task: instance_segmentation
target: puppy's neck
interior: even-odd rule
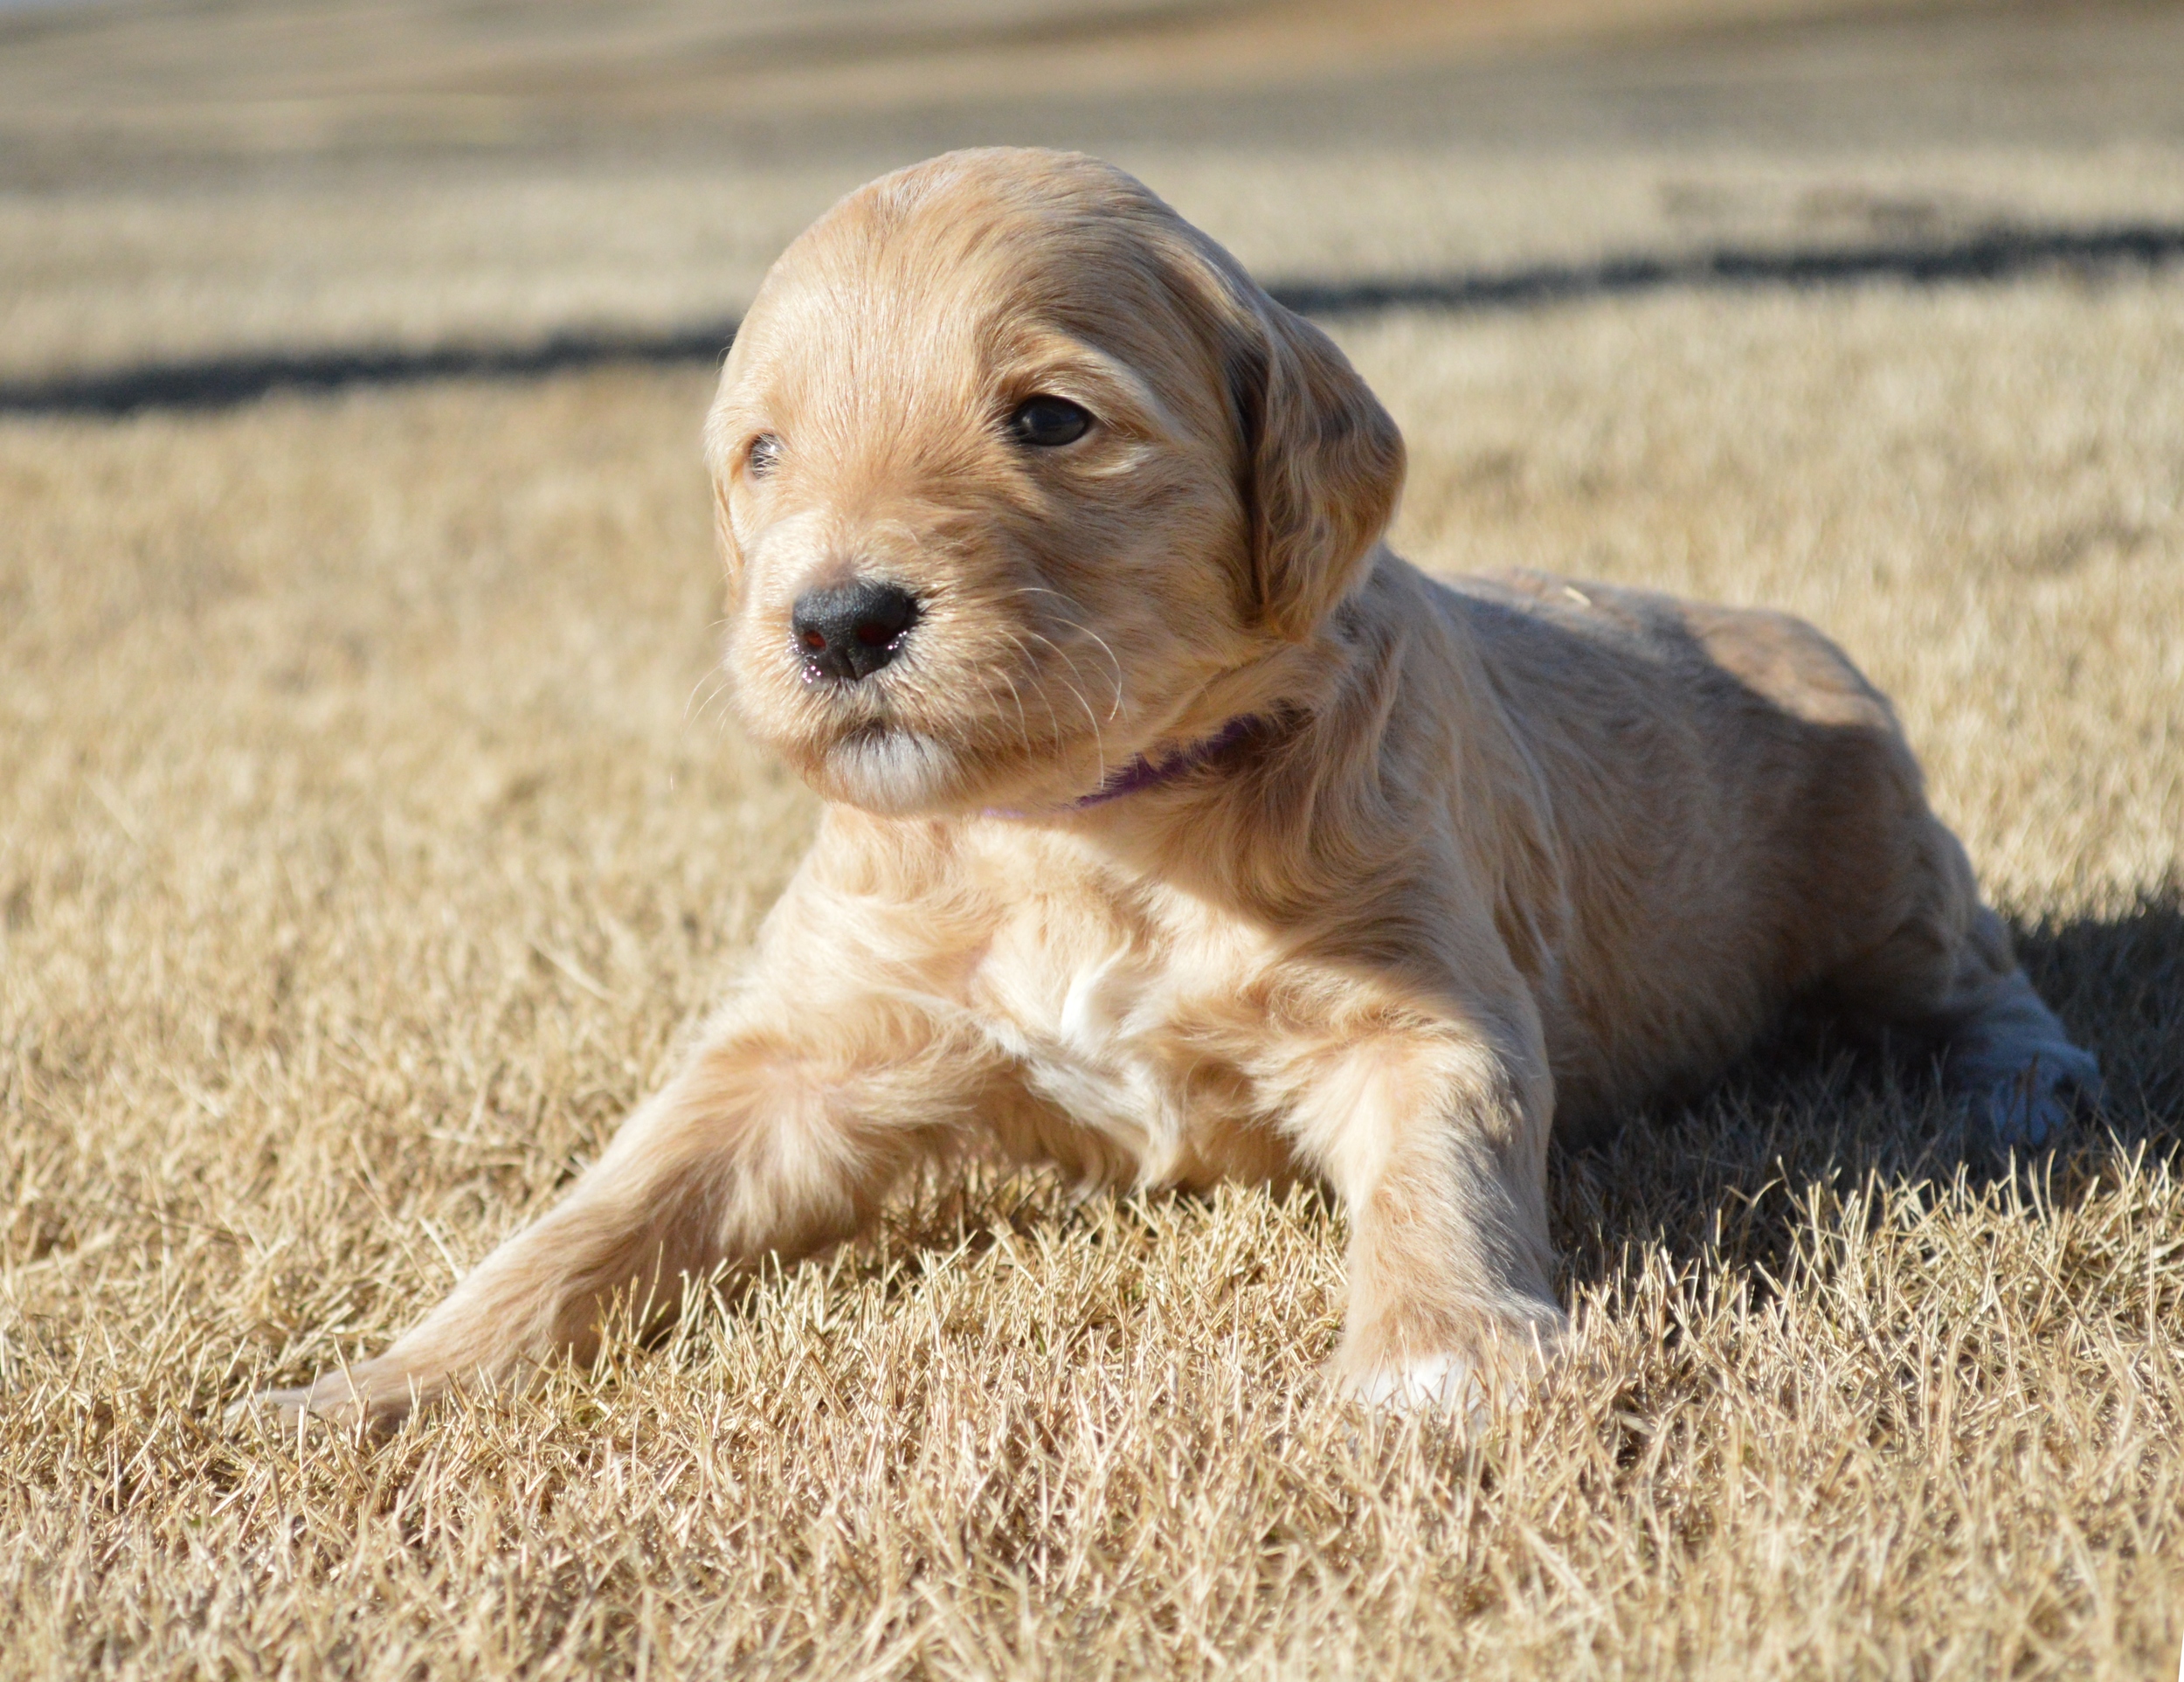
[[[1300,734],[1323,736],[1332,730],[1344,749],[1311,755],[1284,754],[1310,782],[1344,773],[1373,758],[1365,738],[1376,740],[1385,723],[1390,678],[1408,637],[1422,630],[1446,639],[1449,630],[1426,606],[1418,573],[1382,547],[1361,586],[1335,609],[1308,639],[1268,647],[1248,662],[1223,673],[1197,697],[1190,710],[1200,719],[1222,720],[1177,745],[1153,750],[1109,773],[1096,789],[1061,804],[1030,809],[987,807],[981,815],[990,819],[1049,822],[1131,809],[1136,829],[1133,796],[1187,790],[1211,794],[1234,781],[1278,743]],[[1185,822],[1192,802],[1171,799],[1151,804]]]
[[[1062,813],[1081,812],[1176,783],[1205,769],[1266,727],[1266,720],[1253,713],[1233,717],[1212,734],[1165,754],[1139,756],[1107,776],[1099,787],[1057,809]],[[985,808],[985,817],[1019,820],[1033,814],[1009,808]]]

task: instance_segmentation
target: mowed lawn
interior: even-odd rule
[[[1470,1435],[1339,1405],[1317,1375],[1339,1324],[1343,1218],[1311,1196],[1097,1197],[997,1171],[907,1191],[880,1238],[722,1304],[693,1300],[663,1346],[614,1339],[596,1367],[428,1414],[384,1443],[223,1423],[226,1403],[381,1346],[592,1157],[722,984],[812,829],[811,798],[740,742],[714,699],[717,589],[696,439],[709,372],[609,370],[535,382],[430,384],[124,419],[0,419],[0,1675],[448,1676],[2169,1676],[2184,1629],[2184,273],[1957,287],[1660,294],[1501,315],[1356,317],[1334,328],[1406,428],[1414,462],[1398,546],[1445,571],[1527,565],[1796,610],[1817,620],[1887,688],[2042,987],[2109,1071],[2108,1114],[2014,1174],[1973,1166],[1924,1072],[1876,1069],[1803,1036],[1767,1049],[1692,1110],[1635,1118],[1613,1149],[1554,1165],[1552,1201],[1583,1355],[1526,1409]]]

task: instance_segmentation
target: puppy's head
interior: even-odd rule
[[[1318,331],[1269,300],[1227,254],[1125,174],[1082,156],[1001,149],[950,155],[874,182],[840,204],[790,247],[767,278],[736,339],[706,430],[731,595],[728,664],[741,718],[826,797],[888,814],[1058,804],[1089,793],[1130,760],[1219,727],[1222,680],[1303,640],[1358,580],[1400,492],[1404,453],[1395,426],[1343,356]]]

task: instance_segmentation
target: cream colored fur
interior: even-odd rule
[[[817,843],[764,927],[754,971],[683,1066],[550,1214],[506,1242],[386,1353],[276,1400],[284,1408],[391,1419],[460,1379],[499,1381],[594,1346],[608,1305],[851,1236],[912,1164],[983,1146],[1107,1182],[1200,1187],[1227,1177],[1326,1183],[1351,1214],[1350,1313],[1334,1368],[1365,1398],[1468,1408],[1552,1353],[1563,1332],[1543,1201],[1550,1130],[1582,1140],[1653,1095],[1705,1082],[1793,1000],[1812,998],[1948,1051],[1952,1079],[2003,1139],[2039,1138],[2098,1075],[2027,985],[1954,838],[1935,820],[1889,705],[1818,633],[1793,620],[1537,577],[1435,584],[1381,546],[1404,474],[1397,429],[1337,350],[1129,177],[1079,156],[993,150],[945,156],[863,188],[796,241],[770,275],[733,349],[706,432],[730,594],[728,662],[740,717],[830,801]],[[808,682],[788,621],[799,592],[860,577],[900,584],[924,605],[895,661],[854,685]],[[1084,439],[1056,449],[1019,442],[1006,418],[1034,394],[1066,397],[1095,417]],[[1168,764],[1214,739],[1225,744],[1164,783],[1095,805],[1076,804],[1133,761]]]

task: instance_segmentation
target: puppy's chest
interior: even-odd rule
[[[1040,887],[1019,883],[967,985],[967,1001],[992,1037],[1017,1059],[1027,1087],[1049,1107],[1096,1136],[1099,1152],[1147,1184],[1223,1173],[1220,1141],[1248,1125],[1262,1105],[1249,1071],[1254,1060],[1241,994],[1266,957],[1249,933],[1188,902],[1158,897],[1123,904],[1077,882]],[[1046,1140],[1042,1153],[1069,1156],[1067,1141]]]

